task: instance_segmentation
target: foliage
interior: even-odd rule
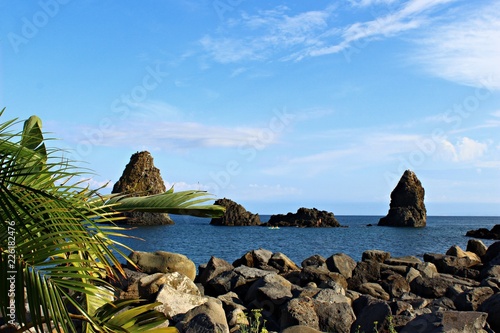
[[[125,229],[113,223],[122,218],[120,212],[127,210],[152,211],[203,216],[220,216],[223,212],[223,207],[199,204],[211,200],[207,193],[198,191],[168,192],[152,197],[136,198],[112,195],[101,195],[98,190],[90,189],[80,178],[88,174],[63,157],[60,150],[47,148],[40,119],[33,116],[24,122],[22,131],[13,131],[13,127],[20,122],[16,119],[0,123],[0,276],[2,290],[0,297],[0,314],[12,324],[16,322],[21,326],[19,332],[33,327],[40,332],[46,326],[50,331],[76,332],[76,323],[82,323],[86,332],[141,332],[151,329],[165,320],[164,316],[153,310],[151,305],[138,305],[131,301],[113,301],[113,288],[105,281],[124,274],[118,258],[128,259],[123,250],[131,250],[115,240],[117,236],[127,237],[122,233]],[[173,327],[160,332],[176,332]]]
[[[265,326],[266,320],[263,318],[261,323],[262,313],[262,309],[252,309],[250,317],[241,312],[241,316],[239,319],[240,333],[269,333]],[[262,328],[261,326],[262,323]]]

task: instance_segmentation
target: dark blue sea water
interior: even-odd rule
[[[464,236],[467,230],[482,228],[490,229],[496,224],[500,224],[500,217],[446,217],[430,216],[427,220],[427,228],[400,228],[375,226],[381,216],[336,216],[341,225],[347,228],[281,228],[277,230],[264,227],[226,227],[209,225],[210,219],[206,219],[173,215],[175,225],[139,227],[124,233],[141,238],[145,241],[133,239],[119,239],[125,244],[136,250],[147,251],[155,251],[159,250],[180,253],[185,255],[195,262],[196,266],[208,262],[211,256],[219,257],[231,263],[250,250],[262,248],[275,252],[282,252],[299,265],[302,261],[310,256],[317,254],[327,257],[336,253],[345,253],[359,261],[364,250],[377,249],[390,252],[393,257],[409,255],[420,257],[426,252],[445,253],[451,245],[458,245],[465,250],[469,237]],[[263,215],[260,220],[267,221],[270,216]],[[487,246],[494,241],[482,240]],[[374,224],[370,228],[367,224]]]

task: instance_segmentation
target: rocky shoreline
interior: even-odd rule
[[[486,247],[480,240],[470,239],[465,251],[456,246],[450,247],[446,254],[425,253],[423,261],[414,256],[394,258],[387,251],[369,250],[363,252],[361,261],[357,262],[346,254],[338,253],[327,258],[317,255],[306,258],[298,265],[282,253],[259,249],[250,251],[232,263],[215,257],[197,269],[190,259],[180,254],[165,252],[134,252],[129,256],[142,272],[130,267],[124,267],[128,277],[112,284],[119,288],[118,298],[141,298],[162,303],[156,308],[168,316],[164,326],[175,326],[181,332],[241,332],[241,328],[252,309],[259,309],[268,331],[289,333],[298,332],[366,332],[427,332],[500,332],[500,241]]]

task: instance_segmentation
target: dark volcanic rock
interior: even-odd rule
[[[485,228],[480,228],[475,230],[471,230],[467,231],[466,236],[484,239],[487,239],[500,240],[500,224],[496,224],[491,230],[489,230]]]
[[[321,211],[315,208],[310,209],[306,208],[299,208],[296,213],[280,214],[272,215],[269,220],[265,225],[269,226],[290,227],[339,227],[341,226],[335,217],[333,213],[325,211]]]
[[[390,209],[387,215],[379,220],[378,226],[393,226],[416,227],[426,227],[426,210],[424,200],[425,191],[415,173],[409,170],[406,170],[391,195]]]
[[[237,203],[229,199],[223,198],[215,201],[215,205],[224,206],[226,210],[223,216],[219,218],[212,218],[210,224],[214,225],[233,226],[247,226],[260,225],[261,223],[260,218],[258,214],[253,214],[247,211],[244,207]]]
[[[126,166],[121,177],[114,185],[112,193],[117,193],[130,194],[136,196],[143,196],[159,194],[166,191],[166,187],[160,174],[160,170],[154,166],[153,158],[149,152],[148,151],[138,152],[132,155],[129,162]],[[147,225],[156,225],[175,224],[167,214],[163,213],[135,212],[128,212],[124,214],[127,218],[126,223],[130,224]]]

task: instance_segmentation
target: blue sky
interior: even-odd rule
[[[413,0],[409,1],[380,0],[255,2],[238,0],[180,1],[84,1],[42,0],[38,2],[1,1],[0,6],[0,106],[7,108],[3,119],[39,115],[59,147],[69,150],[66,156],[83,162],[97,174],[89,181],[94,185],[117,182],[132,153],[149,150],[167,185],[175,184],[176,190],[201,189],[236,201],[251,211],[262,214],[283,213],[302,207],[315,207],[341,215],[387,214],[390,193],[406,168],[415,171],[425,189],[428,215],[500,215],[500,1]]]

